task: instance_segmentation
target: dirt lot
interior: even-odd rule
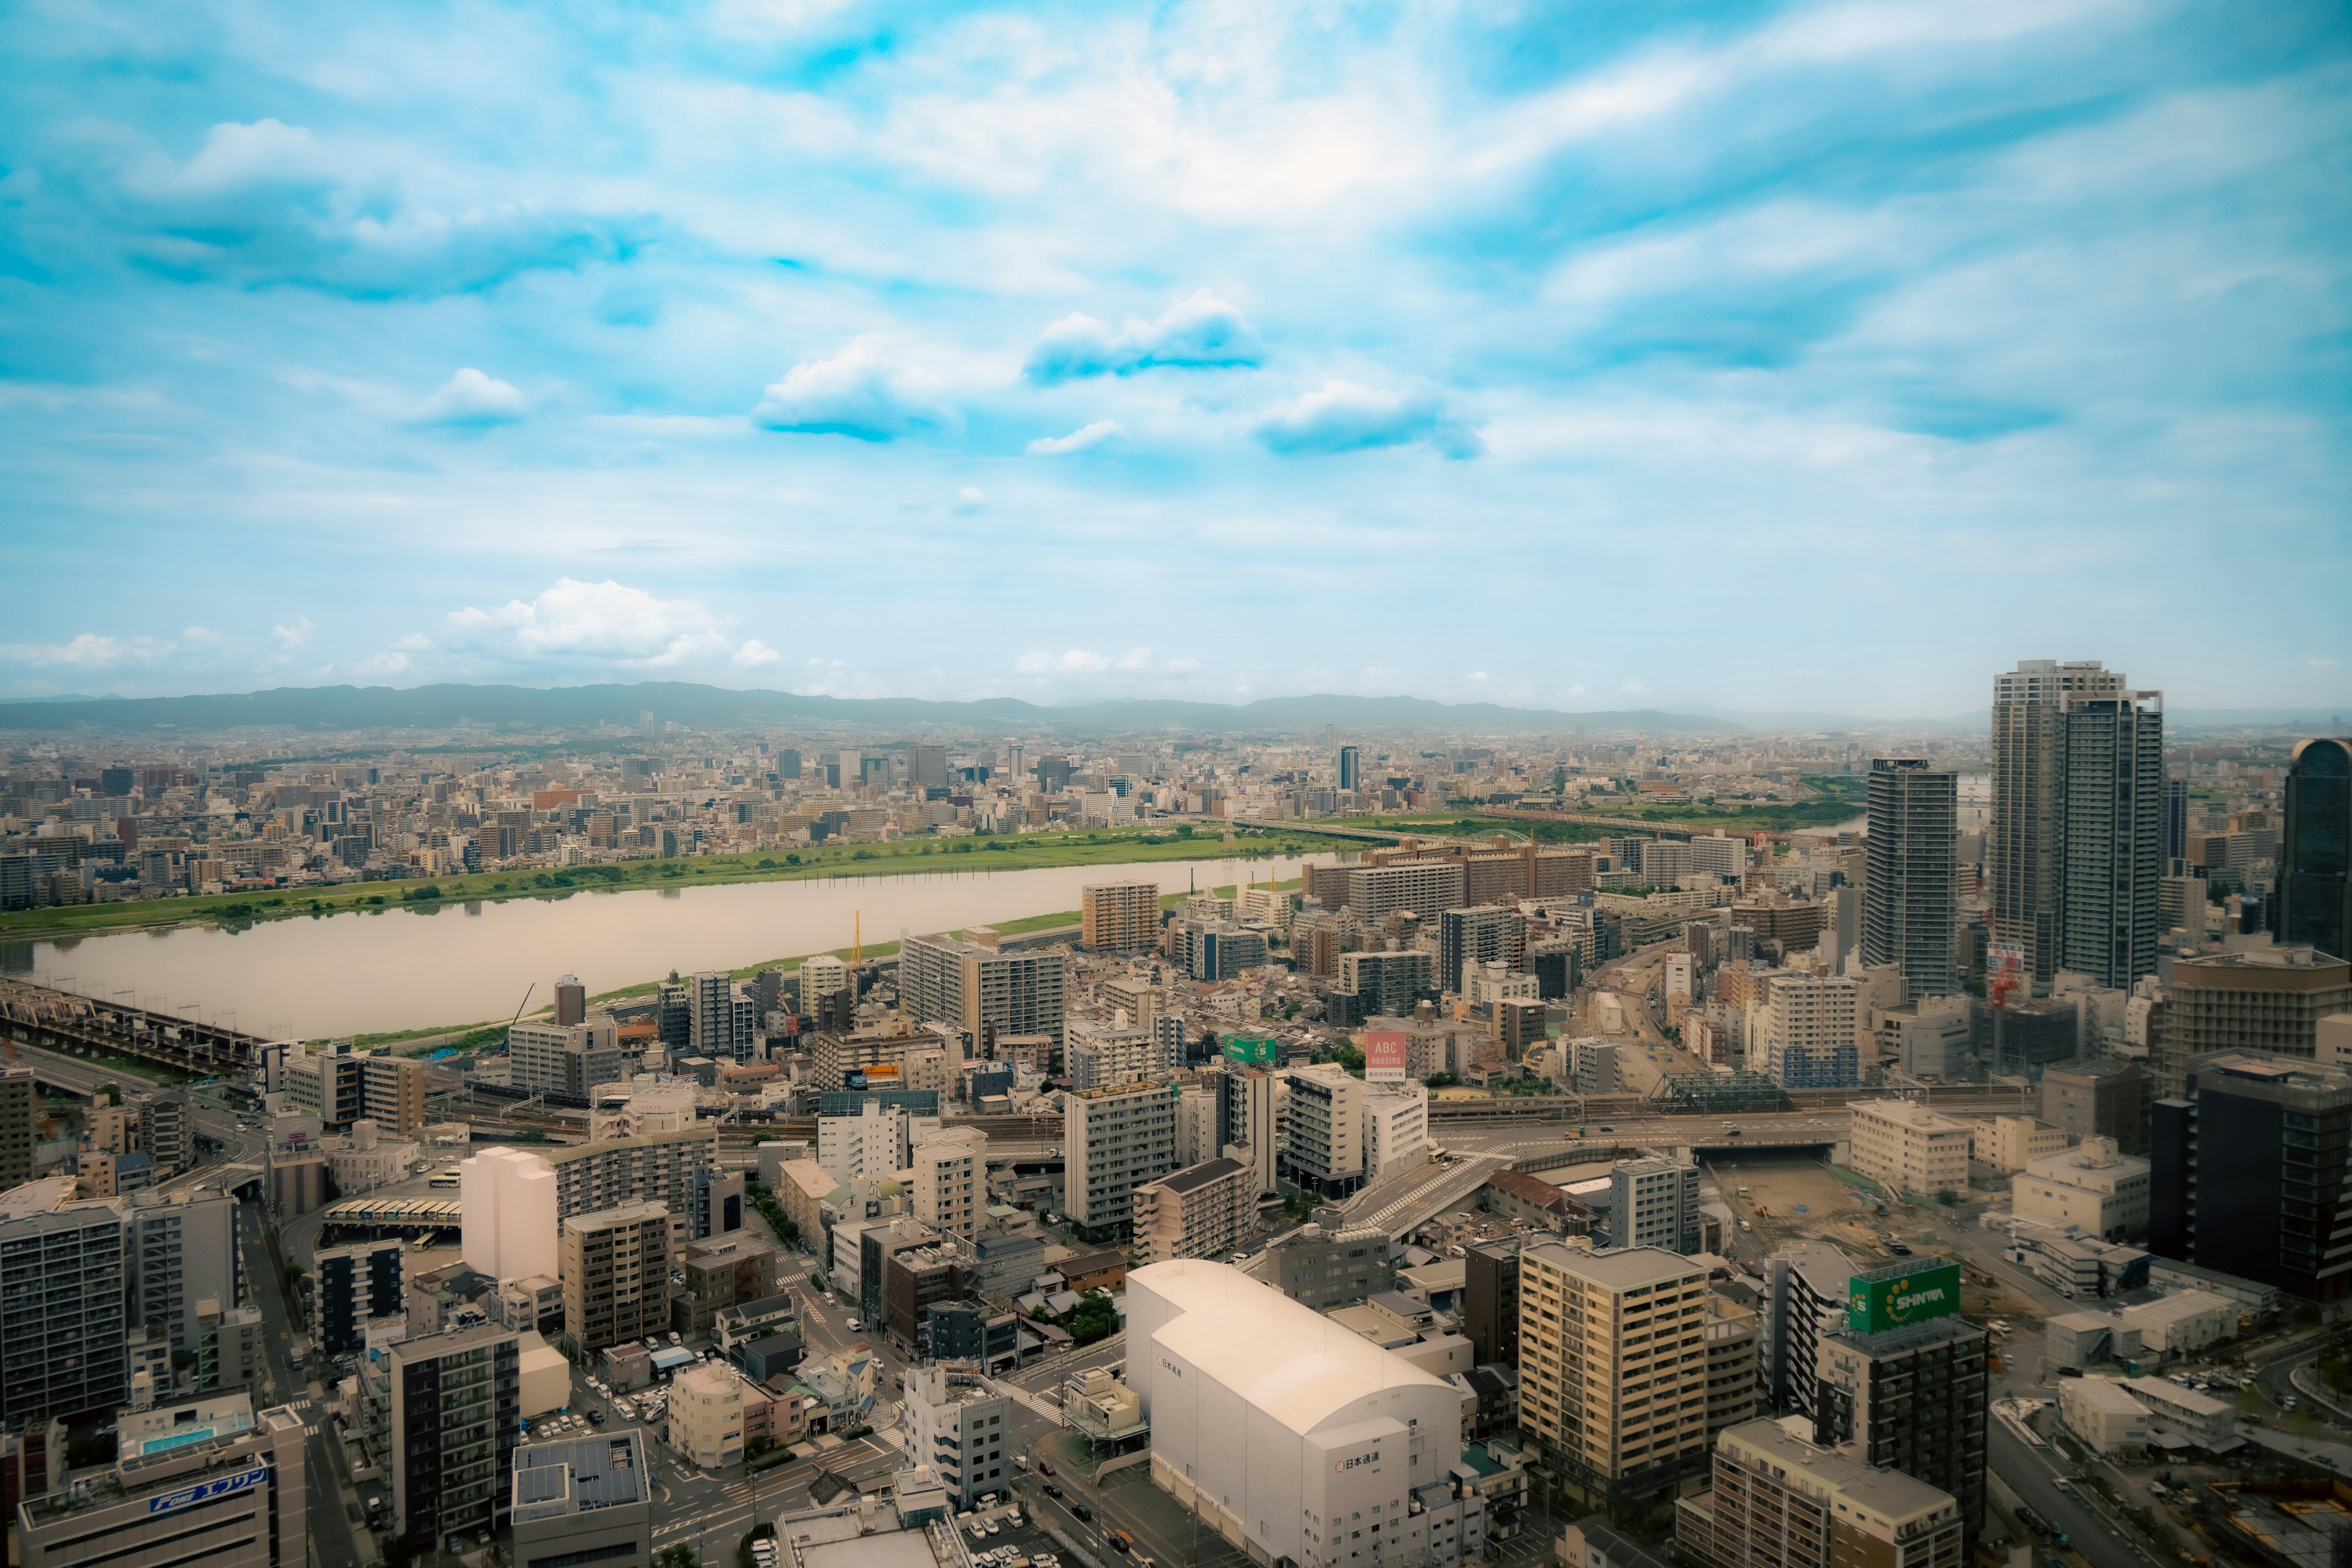
[[[1724,1200],[1737,1216],[1752,1224],[1757,1243],[1768,1252],[1788,1240],[1811,1237],[1832,1241],[1860,1260],[1880,1257],[1874,1234],[1874,1206],[1864,1191],[1842,1181],[1821,1161],[1791,1155],[1719,1159],[1710,1163]],[[1747,1198],[1737,1195],[1742,1186],[1749,1191]]]

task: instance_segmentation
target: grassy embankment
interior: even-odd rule
[[[1805,779],[1817,798],[1793,803],[1751,803],[1719,797],[1713,803],[1648,806],[1601,805],[1581,808],[1581,813],[1681,829],[1787,833],[1832,826],[1854,818],[1866,808],[1866,781],[1860,775],[1821,775]],[[1533,835],[1538,843],[1580,843],[1625,834],[1628,828],[1481,814],[1475,805],[1446,813],[1423,812],[1377,816],[1318,819],[1325,824],[1434,836],[1480,836],[1499,831]],[[1522,803],[1541,808],[1543,801]]]
[[[526,898],[559,899],[582,891],[656,890],[747,882],[1047,868],[1161,860],[1253,858],[1360,847],[1315,832],[1239,828],[1230,839],[1212,834],[1128,830],[914,840],[787,852],[774,851],[589,865],[553,870],[520,870],[177,899],[126,901],[13,912],[0,921],[0,933],[18,940],[202,923],[240,926],[264,921]]]

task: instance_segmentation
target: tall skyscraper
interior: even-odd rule
[[[421,1542],[497,1528],[509,1511],[508,1480],[520,1436],[520,1342],[518,1332],[486,1324],[395,1344],[390,1349],[393,1443],[392,1495],[395,1534]]]
[[[1358,790],[1360,786],[1360,752],[1358,746],[1349,745],[1339,747],[1338,754],[1338,788],[1344,790]]]
[[[2154,971],[2159,929],[2158,893],[2165,865],[2162,853],[2164,790],[2162,698],[2158,692],[2125,691],[2104,695],[2067,694],[2060,703],[2061,769],[2058,818],[2060,839],[2057,967],[2089,975],[2101,986],[2122,989]]]
[[[2184,779],[2166,778],[2162,787],[2163,852],[2167,864],[2187,858],[2189,783]]]
[[[2334,958],[2352,958],[2352,737],[2303,740],[2292,752],[2284,793],[2284,831],[2279,852],[2276,933],[2283,943],[2307,944]]]
[[[14,1206],[0,1205],[0,1429],[16,1434],[56,1417],[117,1409],[129,1400],[125,1310],[126,1228],[122,1212],[107,1201],[61,1202],[42,1184],[19,1189]]]
[[[1868,782],[1867,878],[1863,899],[1861,946],[1865,965],[1896,964],[1905,978],[1905,1001],[1951,994],[1956,989],[1953,962],[1957,918],[1957,774],[1914,758],[1874,758]]]
[[[2255,1052],[2225,1051],[2197,1057],[2189,1065],[2185,1092],[2153,1106],[2148,1246],[2153,1252],[2272,1286],[2307,1302],[2340,1301],[2352,1296],[2352,1075],[2338,1067]]]
[[[1991,940],[2021,947],[2032,979],[2045,984],[2057,969],[2062,753],[2059,724],[2062,703],[2068,695],[2116,696],[2125,689],[2122,674],[2105,670],[2100,662],[2030,659],[1998,676],[1991,719],[1992,809],[1986,849],[1991,895]]]

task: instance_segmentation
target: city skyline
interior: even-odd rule
[[[1981,708],[1987,677],[2025,657],[2103,658],[2190,709],[2351,703],[2342,399],[2332,389],[2345,208],[2326,173],[2347,117],[2333,81],[2352,37],[2320,6],[2266,7],[2261,24],[2123,7],[1791,5],[1637,17],[1431,14],[720,8],[677,17],[329,13],[269,28],[197,8],[131,33],[88,13],[16,12],[0,26],[26,78],[0,117],[10,518],[0,556],[16,580],[107,588],[28,596],[0,649],[0,697],[248,690],[280,686],[683,679],[845,696],[1230,700],[1331,690],[1571,710],[1676,707],[1938,717]]]

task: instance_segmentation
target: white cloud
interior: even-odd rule
[[[904,363],[893,342],[878,333],[855,338],[831,359],[799,362],[782,380],[768,386],[751,417],[762,427],[787,433],[842,435],[867,442],[887,442],[921,430],[951,427],[958,420],[937,378],[919,367]]]
[[[291,651],[303,646],[310,641],[315,630],[314,623],[305,616],[289,624],[273,626],[273,635],[282,650]]]
[[[1627,679],[1620,688],[1621,694],[1631,696],[1647,695],[1651,689],[1638,679]]]
[[[520,421],[528,411],[527,400],[518,388],[470,366],[457,370],[424,405],[418,422],[443,426],[481,428]]]
[[[732,656],[731,662],[737,667],[746,668],[761,668],[782,665],[784,657],[755,637],[744,641]]]
[[[954,509],[958,513],[973,514],[986,510],[990,504],[989,500],[985,493],[976,487],[965,486],[959,490]]]
[[[1092,422],[1064,437],[1037,438],[1028,443],[1024,450],[1031,456],[1063,456],[1083,451],[1126,434],[1122,426],[1116,420],[1103,419]]]
[[[565,577],[530,601],[514,600],[495,608],[467,607],[447,616],[447,638],[452,644],[474,651],[522,660],[563,659],[603,661],[647,668],[663,668],[712,659],[729,651],[730,641],[720,633],[718,618],[697,601],[663,599],[617,582],[586,583]]]
[[[1486,448],[1477,432],[1453,414],[1444,396],[1435,387],[1418,383],[1395,392],[1381,391],[1334,379],[1317,391],[1266,411],[1253,428],[1256,438],[1270,450],[1284,455],[1332,454],[1421,443],[1452,459],[1478,457]]]
[[[1488,672],[1482,670],[1468,673],[1464,679],[1475,682],[1486,682],[1489,678]]]
[[[1074,313],[1047,327],[1032,352],[1024,373],[1030,380],[1045,384],[1104,374],[1127,375],[1150,368],[1213,368],[1255,366],[1264,358],[1255,330],[1234,307],[1205,289],[1175,303],[1153,321],[1129,316],[1116,334],[1107,324],[1084,313]]]
[[[1036,674],[1054,672],[1074,673],[1100,671],[1111,668],[1111,661],[1101,654],[1085,648],[1069,648],[1057,656],[1046,649],[1034,649],[1022,655],[1015,662],[1015,668],[1023,673]]]
[[[173,651],[173,644],[146,637],[125,639],[83,632],[63,645],[0,645],[0,658],[37,667],[105,670],[124,666],[152,664]]]
[[[1579,697],[1585,695],[1587,689],[1583,683],[1576,683],[1570,688],[1569,696]]]
[[[1123,670],[1143,669],[1149,667],[1151,651],[1148,647],[1137,647],[1130,649],[1117,661],[1117,668]]]
[[[353,667],[354,672],[364,676],[390,677],[409,673],[414,666],[409,653],[395,648],[376,654],[360,661]]]

